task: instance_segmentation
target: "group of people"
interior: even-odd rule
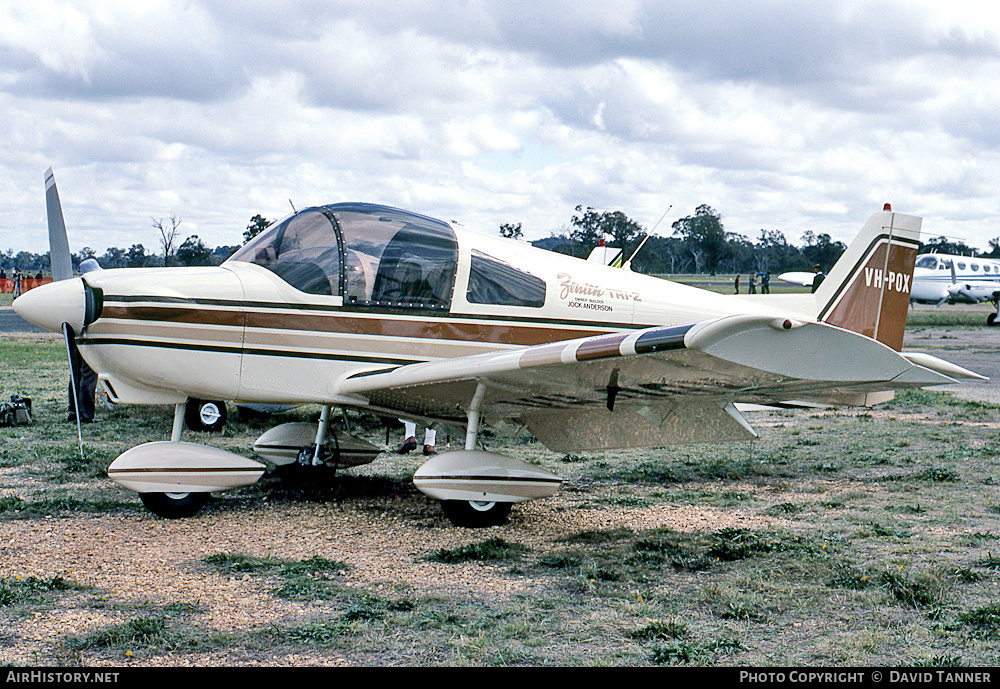
[[[756,294],[759,278],[760,294],[770,294],[770,282],[771,272],[763,272],[751,273],[749,276],[749,283],[748,294]],[[814,276],[811,285],[811,292],[815,293],[823,281],[825,276],[820,265],[816,263],[813,267]],[[741,275],[736,275],[734,282],[735,293],[740,294],[740,285]]]
[[[751,273],[749,276],[749,283],[748,294],[757,294],[758,279],[761,290],[761,294],[770,294],[770,279],[771,275],[770,271],[763,272]],[[740,282],[741,276],[737,275],[734,281],[735,293],[740,294]]]
[[[8,275],[5,269],[0,266],[0,291],[12,291],[15,298],[21,295],[26,289],[30,289],[39,283],[37,282],[25,285],[22,280],[32,280],[39,281],[43,280],[43,273],[38,270],[33,279],[30,273],[23,272],[14,267],[9,277],[10,283],[7,285]]]

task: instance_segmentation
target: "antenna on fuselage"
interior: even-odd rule
[[[297,209],[295,208],[294,204],[290,198],[289,201],[289,202],[292,208],[294,214],[297,215],[298,213]]]
[[[630,265],[632,260],[650,237],[655,233],[656,229],[665,217],[672,207],[672,203],[665,211],[649,233],[648,233],[632,253],[628,259],[622,265],[623,269],[630,270]]]

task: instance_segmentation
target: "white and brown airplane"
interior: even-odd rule
[[[323,404],[320,424],[282,424],[266,432],[254,445],[258,455],[275,464],[354,464],[372,461],[380,449],[329,429],[330,407],[344,405],[383,415],[466,428],[465,450],[438,454],[415,471],[414,484],[441,503],[450,520],[469,527],[502,523],[515,502],[553,495],[563,480],[531,464],[477,449],[480,424],[527,430],[554,452],[737,440],[756,436],[737,405],[872,404],[892,397],[893,390],[953,383],[957,377],[981,377],[927,354],[900,352],[922,219],[885,210],[874,214],[815,294],[745,296],[723,295],[534,248],[519,241],[483,235],[405,210],[363,203],[343,203],[304,209],[267,228],[219,267],[103,270],[37,287],[15,301],[15,311],[32,323],[71,336],[112,400],[132,404],[176,405],[172,439],[133,447],[109,465],[109,477],[138,493],[151,510],[169,518],[194,514],[214,492],[255,482],[267,465],[210,446],[181,441],[188,399],[238,400],[257,404]],[[62,222],[51,172],[47,181],[50,217]]]

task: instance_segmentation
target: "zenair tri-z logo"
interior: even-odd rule
[[[910,274],[891,271],[884,271],[881,269],[865,267],[865,276],[866,286],[879,288],[883,286],[886,291],[894,291],[908,294],[910,291]]]

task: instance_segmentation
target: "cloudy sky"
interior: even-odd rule
[[[159,245],[152,219],[180,217],[180,236],[197,235],[208,245],[237,244],[253,214],[279,219],[295,207],[350,200],[394,205],[496,234],[501,223],[519,223],[530,240],[565,230],[577,205],[622,211],[649,229],[672,206],[656,233],[670,235],[670,223],[707,203],[721,214],[726,228],[756,240],[762,228],[780,230],[796,245],[808,229],[848,242],[870,214],[888,200],[895,210],[923,216],[925,236],[945,235],[984,249],[1000,232],[1000,10],[981,0],[816,2],[725,0],[578,2],[538,0],[442,0],[250,2],[243,0],[157,2],[142,0],[0,1],[0,250],[45,252],[44,171],[54,167],[73,249]]]

